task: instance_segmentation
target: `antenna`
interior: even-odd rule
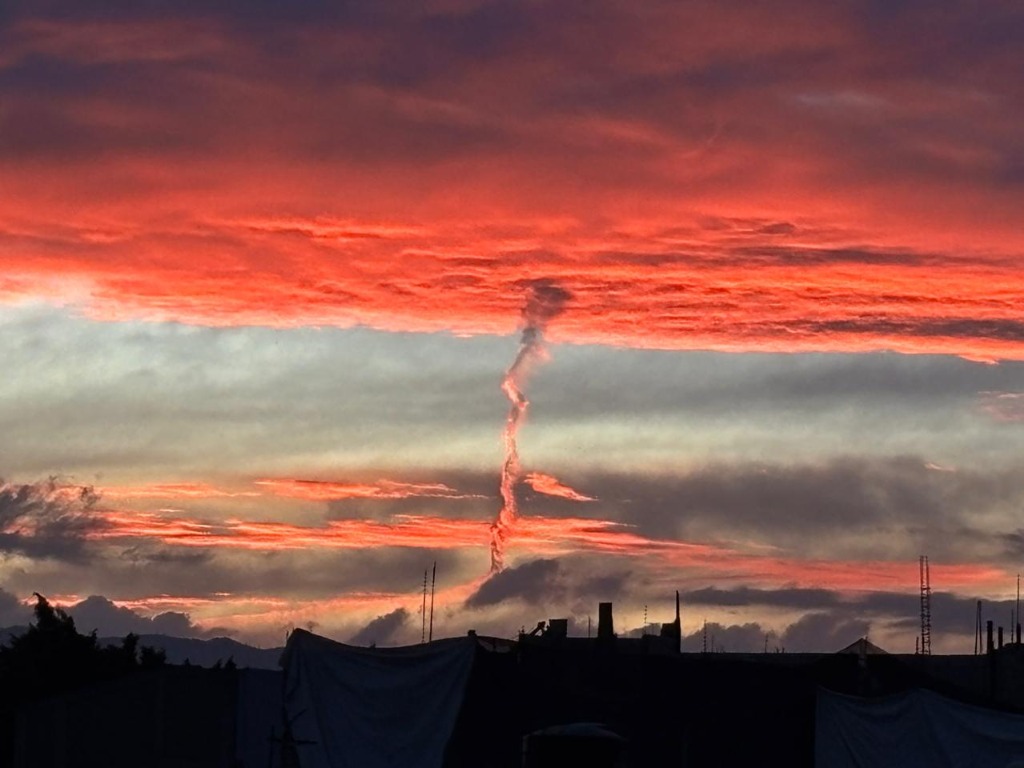
[[[920,570],[920,616],[921,622],[920,651],[921,655],[931,655],[931,612],[930,599],[931,595],[929,565],[927,555],[922,555],[919,560]]]
[[[702,653],[707,654],[707,622],[704,618],[702,633]]]
[[[679,590],[675,590],[675,613],[674,630],[676,634],[676,647],[675,649],[677,653],[681,652],[682,644],[682,631],[680,611],[680,597]]]
[[[976,626],[975,639],[974,654],[977,655],[981,652],[982,644],[982,601],[977,599],[976,610]]]
[[[428,642],[432,642],[433,619],[434,613],[434,601],[436,578],[436,561],[434,561],[433,566],[431,582],[430,599],[430,610],[429,627]]]
[[[423,601],[421,611],[421,644],[426,641],[426,606],[427,584],[427,571],[425,568],[423,580]]]

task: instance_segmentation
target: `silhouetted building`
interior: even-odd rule
[[[166,665],[129,677],[88,687],[28,704],[16,716],[15,768],[139,768],[145,766],[187,766],[191,768],[265,768],[272,753],[279,751],[271,739],[281,735],[281,672],[261,670],[232,670]]]
[[[284,657],[285,673],[166,667],[33,703],[18,713],[18,768],[176,766],[197,768],[379,766],[432,764],[450,768],[538,768],[551,765],[623,768],[648,765],[723,766],[849,767],[848,754],[821,746],[858,738],[855,753],[870,756],[860,764],[894,765],[886,755],[870,757],[886,739],[900,739],[940,763],[948,746],[997,762],[1024,742],[1024,647],[1010,643],[981,656],[892,655],[863,638],[834,654],[749,653],[679,654],[679,607],[675,621],[662,624],[660,634],[635,637],[569,637],[566,619],[549,619],[515,641],[470,635],[403,648],[356,648],[296,630]],[[921,729],[927,718],[943,718],[949,727]]]

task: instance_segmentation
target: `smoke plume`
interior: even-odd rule
[[[511,403],[503,433],[504,453],[500,490],[503,505],[491,529],[491,572],[500,572],[504,566],[504,545],[519,514],[514,488],[521,478],[522,472],[517,445],[517,431],[525,416],[529,403],[522,390],[532,362],[547,359],[542,336],[550,320],[562,312],[572,294],[550,281],[535,281],[529,284],[526,303],[523,309],[523,328],[519,351],[514,361],[507,371],[502,383],[502,389]]]

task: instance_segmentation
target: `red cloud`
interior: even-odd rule
[[[462,494],[442,483],[408,483],[385,480],[381,480],[371,483],[348,483],[312,480],[292,479],[259,479],[255,484],[278,496],[300,499],[322,501],[349,499],[397,499],[423,497],[446,498],[450,499],[477,498],[477,496]]]
[[[758,555],[714,545],[644,537],[632,532],[628,526],[607,521],[576,518],[521,517],[509,542],[513,549],[527,551],[532,555],[554,556],[583,551],[655,559],[672,568],[722,580],[775,586],[828,587],[834,589],[890,589],[912,587],[917,577],[916,564],[893,561],[834,561]],[[88,535],[94,540],[121,540],[141,537],[176,546],[264,551],[310,549],[369,549],[383,547],[409,547],[431,549],[486,549],[489,539],[489,522],[398,514],[389,522],[366,520],[338,520],[322,526],[306,526],[288,523],[233,520],[217,523],[140,512],[104,510],[103,527]],[[932,567],[936,579],[947,589],[992,587],[1010,578],[1002,570],[987,566],[953,563]]]
[[[526,475],[523,479],[534,491],[547,495],[575,501],[594,501],[594,498],[585,495],[562,483],[552,476],[542,473],[534,472]]]
[[[105,499],[197,499],[250,497],[259,496],[259,492],[221,489],[206,483],[198,482],[186,483],[160,483],[132,486],[107,486],[97,489],[99,494]]]
[[[586,36],[573,12],[549,16],[545,6],[521,6],[523,24],[544,34],[510,41],[502,56],[478,57],[423,31],[420,17],[373,20],[335,17],[296,26],[234,24],[218,14],[179,18],[21,19],[8,28],[0,63],[14,68],[6,88],[0,162],[6,190],[0,203],[0,246],[5,254],[0,299],[42,298],[76,305],[94,319],[164,319],[212,325],[355,325],[410,331],[511,332],[518,317],[524,280],[549,277],[575,297],[552,331],[553,339],[675,349],[897,351],[956,354],[977,359],[1024,358],[1018,129],[1020,50],[993,44],[970,53],[961,44],[978,15],[966,5],[924,26],[910,9],[887,20],[895,35],[930,30],[920,46],[894,45],[842,12],[790,0],[789,11],[714,7],[696,15],[686,6],[623,14],[610,3],[586,15]],[[33,70],[35,61],[57,61],[65,74],[59,86]],[[471,33],[476,16],[437,10],[439,16]],[[284,66],[264,53],[285,46],[305,51]],[[919,78],[938,61],[945,65],[937,80]],[[138,100],[138,92],[164,92],[165,100]],[[593,57],[592,40],[604,40],[601,57]]]

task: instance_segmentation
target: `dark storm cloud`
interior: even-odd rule
[[[972,637],[976,626],[977,598],[943,592],[934,592],[931,597],[931,615],[933,632],[957,634]],[[879,613],[885,612],[893,618],[892,625],[913,634],[920,629],[919,602],[913,595],[889,595],[890,605],[877,605]],[[982,600],[982,614],[983,622],[991,619],[995,626],[1012,627],[1011,617],[1016,613],[1015,599],[1005,600]],[[868,600],[865,605],[870,608],[873,601]],[[1006,584],[1008,589],[1012,588],[1012,584]]]
[[[465,608],[478,609],[515,600],[536,609],[575,614],[578,619],[594,613],[597,603],[628,597],[633,590],[643,585],[643,579],[627,567],[618,565],[598,556],[577,554],[564,556],[558,559],[539,559],[523,561],[489,577],[465,602]]]
[[[682,637],[682,651],[692,653],[701,651],[735,653],[757,653],[782,651],[792,653],[828,653],[835,652],[868,635],[871,625],[869,621],[840,613],[820,612],[807,614],[789,625],[780,633],[756,622],[728,625],[712,622]]]
[[[715,622],[708,622],[706,626],[683,636],[681,646],[683,652],[700,652],[706,649],[709,652],[751,653],[763,650],[765,636],[771,632],[754,622],[737,625],[725,625]]]
[[[370,85],[392,90],[450,92],[479,107],[491,102],[489,94],[476,92],[467,74],[482,68],[504,74],[505,98],[527,118],[600,115],[643,122],[673,135],[705,138],[714,128],[712,116],[724,115],[734,136],[783,134],[792,121],[792,109],[778,97],[793,93],[898,90],[901,81],[884,75],[895,72],[967,91],[990,83],[974,81],[971,72],[985,72],[998,83],[1006,80],[997,63],[1018,53],[1010,44],[1020,39],[1021,13],[1006,6],[979,15],[966,1],[946,8],[939,19],[923,7],[903,8],[876,28],[861,4],[850,3],[825,14],[827,31],[819,42],[791,20],[811,15],[813,4],[790,1],[785,12],[755,16],[764,34],[738,45],[726,33],[747,21],[741,13],[723,7],[709,8],[697,16],[656,1],[637,9],[619,2],[525,4],[501,1],[464,4],[422,3],[159,3],[19,3],[0,20],[8,46],[21,40],[25,23],[163,26],[180,49],[190,36],[170,26],[187,20],[203,33],[232,41],[231,56],[224,50],[175,57],[173,44],[157,64],[140,71],[124,66],[114,73],[119,93],[147,93],[137,86],[176,70],[177,87],[158,89],[164,97],[199,92],[189,117],[217,111],[211,83],[196,74],[250,68],[249,73],[281,87],[310,80],[322,87]],[[447,119],[439,122],[392,113],[383,121],[332,113],[331,100],[322,100],[308,113],[306,141],[292,142],[310,152],[334,148],[330,134],[360,142],[360,156],[434,158],[473,151],[481,143],[511,151],[521,139],[517,132]],[[872,157],[875,173],[922,130],[918,114],[903,118],[889,114],[887,122],[844,120],[844,154]],[[692,29],[700,41],[657,68],[648,66],[642,45],[656,22]],[[22,81],[39,77],[38,70],[70,59],[78,68],[53,81],[57,88],[87,80],[91,66],[81,49],[60,48],[20,58]],[[831,143],[813,119],[828,120],[828,111],[802,119],[800,132],[790,137],[793,144]],[[755,96],[760,104],[757,126],[733,116],[737,103]],[[542,144],[578,155],[588,148],[551,131]],[[928,125],[933,133],[967,118],[953,113]],[[147,46],[125,47],[122,60],[143,59]],[[197,139],[201,135],[182,119],[179,130],[165,133]],[[361,42],[350,54],[336,42],[340,34]],[[880,30],[904,36],[899,45],[886,44]],[[929,157],[911,159],[912,170],[928,170]],[[887,103],[883,97],[851,102],[862,107]],[[628,57],[611,55],[620,47],[638,49]],[[543,73],[557,67],[564,76],[546,79]],[[895,141],[877,142],[881,131],[894,135]],[[67,147],[76,140],[61,129]],[[1001,145],[1010,140],[993,131]],[[276,116],[263,114],[263,124]]]
[[[129,563],[133,566],[172,566],[179,565],[191,568],[199,567],[209,563],[214,556],[214,552],[204,551],[180,551],[166,546],[136,545],[127,548],[120,553],[120,559]]]
[[[352,645],[388,645],[402,629],[410,617],[409,611],[404,608],[398,608],[389,613],[378,616],[353,635],[347,642]]]
[[[520,600],[533,606],[563,599],[565,592],[564,576],[558,560],[538,559],[522,563],[493,574],[464,602],[467,608],[481,608],[498,604],[510,600]]]
[[[554,349],[555,363],[537,374],[531,407],[536,419],[598,418],[609,413],[626,411],[633,414],[678,413],[695,418],[729,415],[740,409],[746,414],[782,409],[817,414],[823,407],[833,412],[840,405],[862,408],[866,417],[885,412],[897,416],[916,410],[943,408],[958,412],[982,392],[1012,390],[1019,381],[1023,367],[1017,364],[981,365],[950,357],[873,354],[856,356],[831,354],[803,355],[723,355],[715,353],[691,353],[685,356],[657,351],[628,351],[628,364],[601,354],[597,348],[563,346]]]
[[[30,621],[31,615],[31,610],[20,602],[14,595],[0,588],[0,628],[26,625]]]
[[[1024,558],[1024,527],[1015,531],[1003,534],[1002,539],[1006,546],[1006,554],[1018,561]]]
[[[864,619],[852,617],[847,613],[822,613],[808,613],[794,623],[788,626],[779,638],[779,644],[788,652],[820,652],[837,651],[849,645],[856,640],[868,635],[870,628],[870,622]]]
[[[521,484],[516,490],[524,515],[610,519],[636,526],[637,533],[658,538],[694,540],[755,540],[820,556],[881,557],[911,557],[922,551],[951,560],[989,562],[1011,556],[1024,538],[1003,530],[1024,501],[1024,480],[1017,471],[999,466],[972,468],[943,467],[915,456],[838,457],[825,460],[778,463],[745,461],[721,462],[669,473],[564,472],[558,479],[597,500],[586,504],[536,493]],[[489,497],[481,499],[352,500],[330,503],[330,516],[386,519],[395,514],[440,514],[447,517],[479,519],[493,512],[496,473],[440,473],[436,478],[456,490]]]
[[[118,637],[129,633],[142,634],[160,634],[176,637],[211,637],[224,634],[225,630],[218,628],[205,630],[193,624],[188,614],[177,612],[166,612],[150,617],[143,616],[128,608],[118,606],[105,597],[93,595],[67,609],[74,620],[78,631],[85,633],[95,631],[100,637]]]
[[[625,594],[633,579],[631,572],[626,570],[616,571],[610,571],[607,563],[601,564],[591,560],[590,568],[599,570],[599,574],[582,579],[574,591],[581,597],[597,597],[603,601]]]
[[[920,596],[914,588],[903,592],[871,592],[849,593],[818,589],[760,589],[742,588],[730,589],[709,588],[682,592],[683,614],[691,622],[708,608],[750,609],[752,613],[765,607],[807,612],[773,641],[791,651],[812,650],[835,650],[866,634],[871,623],[879,623],[912,636],[920,629]],[[933,629],[937,635],[972,636],[975,626],[977,599],[968,595],[955,594],[939,589],[931,594],[931,615]],[[1015,600],[983,600],[982,605],[983,618],[1009,628],[1016,608]],[[698,633],[687,638],[691,643]]]
[[[881,532],[901,533],[906,546],[926,545],[931,553],[953,556],[993,556],[1001,546],[994,533],[985,533],[983,519],[1008,515],[1024,498],[1024,479],[1011,470],[967,470],[945,471],[914,457],[864,458],[847,457],[816,463],[777,464],[761,463],[716,464],[675,475],[643,476],[591,476],[579,485],[599,498],[586,512],[628,522],[648,535],[689,538],[714,537],[753,537],[770,544],[814,546],[826,532],[837,538],[829,543],[835,553],[844,547],[842,537],[861,536],[865,553],[878,549]]]
[[[102,529],[102,521],[91,513],[97,498],[91,488],[67,488],[52,480],[30,484],[13,484],[0,482],[0,554],[15,553],[35,558],[46,558],[69,561],[81,561],[87,558],[86,535]]]
[[[461,572],[477,553],[462,553],[450,550],[390,549],[347,550],[342,552],[292,551],[267,552],[219,551],[197,554],[164,547],[141,547],[122,552],[111,550],[87,563],[37,563],[28,571],[13,572],[8,578],[8,588],[26,594],[36,591],[54,594],[104,594],[119,600],[137,599],[162,594],[170,594],[199,599],[216,598],[218,594],[253,595],[302,599],[323,599],[350,592],[414,593],[422,585],[423,571],[433,562],[437,562],[441,581]],[[482,549],[478,556],[482,568],[486,553]]]
[[[916,610],[917,594],[881,592],[846,594],[832,590],[792,588],[762,589],[743,587],[728,589],[710,587],[701,589],[681,592],[681,599],[684,606],[751,607],[768,607],[814,611],[830,610],[841,606],[864,612],[900,615]]]
[[[681,592],[681,600],[684,605],[735,607],[738,606],[767,606],[806,609],[819,609],[823,607],[836,605],[841,597],[831,590],[794,588],[784,589],[758,589],[746,587],[727,589],[709,587],[703,589]]]
[[[426,80],[460,72],[468,57],[479,55],[461,42],[513,34],[514,6],[501,13],[486,5],[472,12],[448,15],[366,6],[344,10],[322,6],[235,3],[111,8],[58,3],[50,8],[35,8],[0,30],[11,60],[0,71],[0,91],[19,96],[24,108],[4,115],[0,154],[84,160],[101,153],[128,154],[146,151],[189,155],[228,146],[239,130],[258,140],[264,129],[291,132],[291,139],[278,148],[289,154],[330,159],[427,162],[510,143],[507,131],[493,122],[455,118],[441,111],[408,111],[384,91],[397,95]],[[245,96],[236,88],[253,76],[263,83],[262,98],[279,104],[279,117],[266,113],[257,121],[248,120]],[[361,55],[352,56],[325,39],[328,28],[340,35],[362,36]],[[112,100],[124,106],[121,121],[98,120],[88,105]],[[300,83],[312,81],[335,96],[312,104],[303,98]],[[298,122],[284,116],[299,109],[309,118]]]

